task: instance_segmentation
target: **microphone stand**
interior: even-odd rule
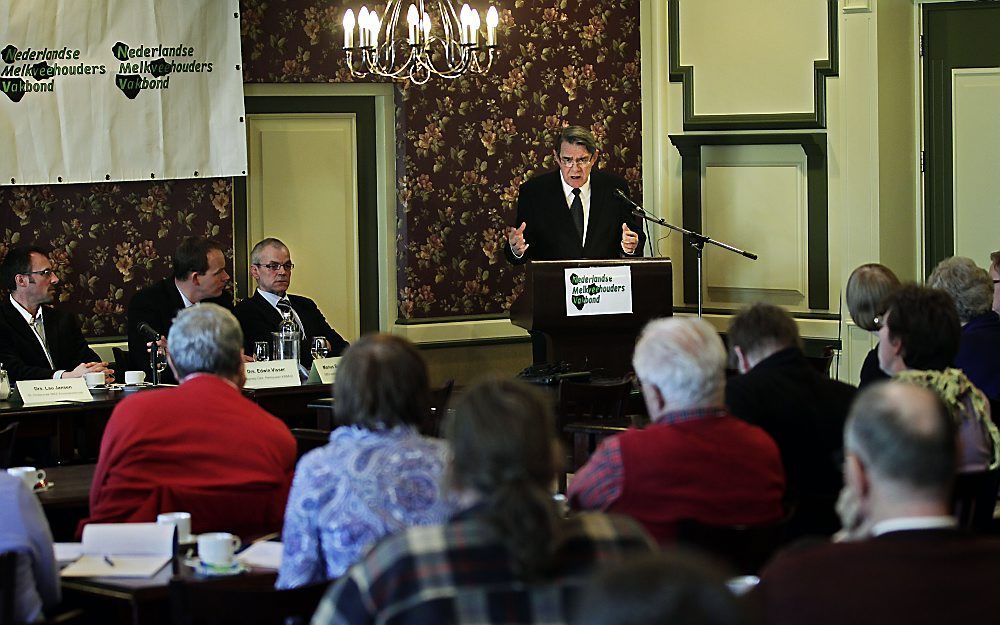
[[[682,234],[687,242],[696,250],[697,259],[698,317],[703,317],[703,250],[706,243],[714,245],[753,260],[758,260],[758,255],[740,249],[733,246],[713,239],[705,235],[671,224],[664,220],[650,215],[639,205],[626,196],[620,189],[616,189],[619,195],[633,206],[632,214],[645,220],[678,232]]]
[[[157,370],[158,358],[158,345],[154,342],[150,351],[151,380],[151,384],[156,387],[159,383],[159,371]]]

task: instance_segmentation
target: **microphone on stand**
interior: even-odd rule
[[[161,339],[161,334],[157,331],[147,322],[140,322],[137,326],[137,331],[144,337],[154,344],[150,350],[151,383],[154,385],[159,385],[159,372],[157,368],[158,360],[158,346],[155,344]]]
[[[615,187],[615,193],[633,207],[632,212],[633,215],[640,218],[640,232],[644,233],[649,244],[650,254],[651,258],[653,255],[651,236],[644,225],[644,220],[648,217],[644,209],[630,198],[620,187]]]

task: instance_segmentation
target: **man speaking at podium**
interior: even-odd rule
[[[600,259],[641,256],[645,237],[641,230],[639,219],[632,214],[632,209],[617,192],[628,193],[627,183],[618,176],[591,170],[599,157],[595,136],[584,127],[570,126],[560,132],[558,147],[554,152],[559,171],[542,174],[527,181],[519,187],[516,226],[507,230],[508,244],[505,250],[508,260],[514,264],[521,264],[529,260]]]

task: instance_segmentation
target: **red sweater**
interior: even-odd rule
[[[702,418],[670,424],[654,424],[642,430],[629,430],[619,435],[624,476],[622,492],[609,510],[634,517],[661,543],[675,539],[676,522],[682,519],[692,519],[703,523],[721,525],[766,523],[782,519],[783,513],[784,473],[776,443],[761,429],[728,415],[722,417]]]
[[[81,523],[94,522],[131,522],[154,521],[159,512],[177,510],[192,512],[193,532],[222,530],[244,533],[279,529],[295,465],[296,443],[286,425],[243,396],[235,386],[214,375],[197,375],[175,388],[140,392],[121,401],[114,410],[104,433],[90,496],[90,518]]]

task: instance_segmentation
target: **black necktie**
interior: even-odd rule
[[[290,303],[287,298],[281,298],[276,304],[276,308],[283,314],[287,314],[296,326],[297,330],[301,333],[302,329],[297,322]]]
[[[574,197],[570,207],[570,211],[579,236],[582,244],[584,233],[584,223],[583,206],[580,194],[581,192],[579,188],[575,188],[571,191]]]

